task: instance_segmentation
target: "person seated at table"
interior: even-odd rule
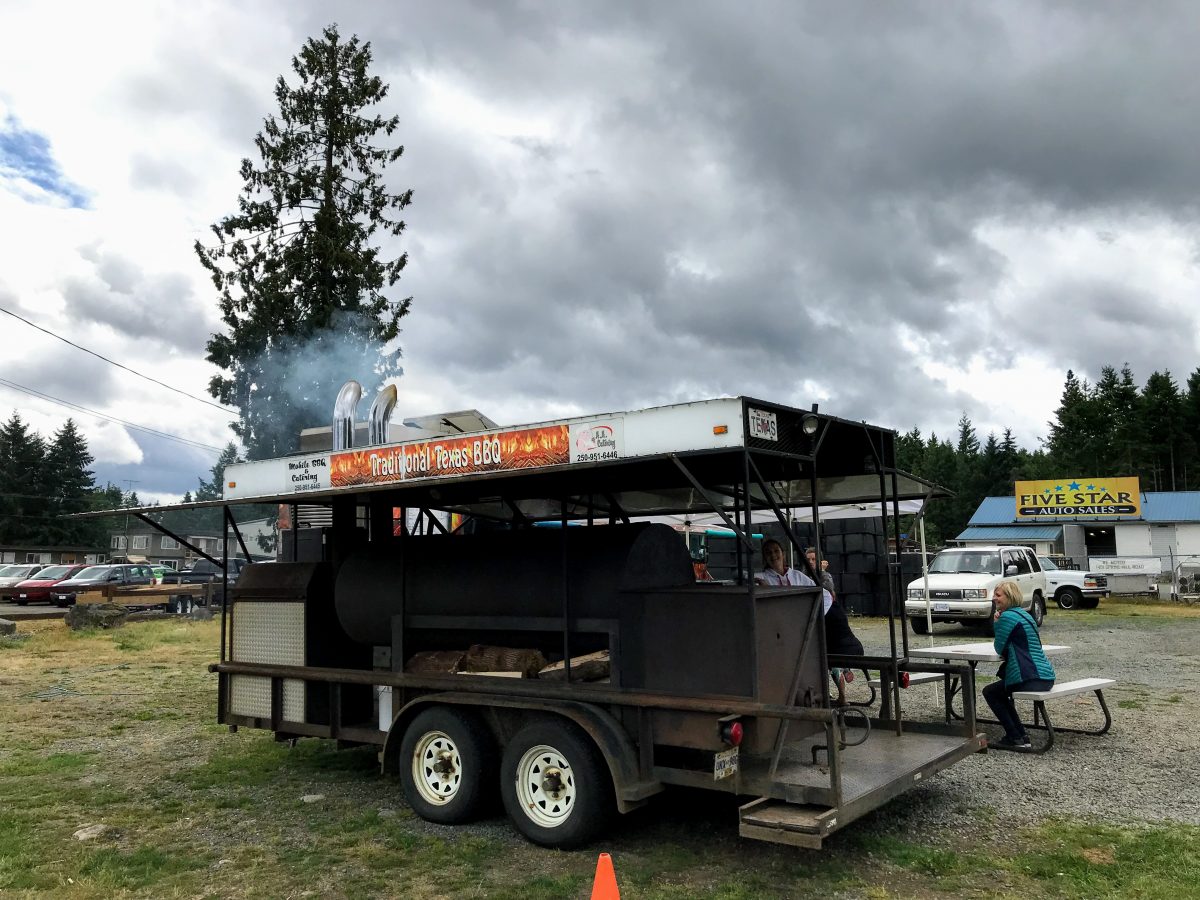
[[[985,686],[981,692],[1005,732],[1004,739],[991,745],[1001,749],[1031,749],[1031,742],[1019,717],[1012,696],[1015,691],[1043,691],[1052,689],[1056,675],[1044,653],[1037,626],[1032,616],[1022,608],[1022,592],[1014,581],[1002,581],[994,590],[993,599],[996,610],[994,618],[994,650],[1003,659],[997,675],[1000,680]]]
[[[755,578],[756,584],[767,586],[817,586],[816,581],[805,560],[800,561],[804,570],[787,567],[782,545],[774,539],[766,539],[762,547],[764,570]],[[844,611],[839,604],[834,604],[831,591],[823,589],[823,619],[826,637],[826,653],[864,654],[863,646],[851,630]],[[838,686],[838,705],[846,705],[845,685],[855,679],[852,670],[836,668],[830,671]]]
[[[837,601],[837,597],[832,576],[828,570],[828,560],[822,557],[821,564],[821,577],[820,582],[822,587],[830,592],[835,602]],[[808,547],[805,552],[805,556],[808,564],[806,570],[816,573],[816,554],[817,552],[815,547]]]

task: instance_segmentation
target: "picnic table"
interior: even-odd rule
[[[923,648],[909,648],[909,657],[939,659],[945,661],[959,660],[967,662],[970,668],[971,696],[975,697],[975,674],[978,664],[982,662],[1000,662],[1003,658],[996,653],[992,641],[952,644]],[[953,718],[961,718],[954,713],[952,706],[953,697],[960,687],[957,680],[947,676],[947,688],[945,696],[946,716],[948,722]],[[1071,648],[1067,645],[1043,644],[1042,651],[1048,657],[1063,655],[1069,652]]]

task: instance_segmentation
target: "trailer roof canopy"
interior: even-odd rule
[[[504,521],[627,517],[732,510],[744,490],[754,508],[792,509],[820,504],[877,504],[896,501],[949,495],[944,488],[894,468],[895,431],[741,397],[591,416],[343,451],[325,451],[228,466],[224,500],[86,513],[82,517],[268,503],[322,505],[343,498],[382,500],[395,506],[446,511]]]

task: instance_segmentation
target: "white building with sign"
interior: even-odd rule
[[[1032,546],[1036,553],[1066,557],[1079,568],[1109,574],[1111,587],[1118,593],[1145,590],[1150,583],[1168,583],[1173,569],[1193,556],[1200,567],[1200,491],[1183,492],[1140,492],[1140,513],[1136,517],[1115,515],[1060,518],[1042,515],[1035,519],[1018,517],[1016,497],[989,497],[984,499],[954,543],[1015,543]]]

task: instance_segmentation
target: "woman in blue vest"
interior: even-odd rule
[[[1031,742],[1019,718],[1012,696],[1016,691],[1044,691],[1053,687],[1055,672],[1044,654],[1037,626],[1031,615],[1022,608],[1022,595],[1019,587],[1014,581],[1003,581],[994,589],[993,600],[995,606],[994,649],[1003,660],[997,675],[1000,680],[984,686],[982,694],[1005,731],[1005,737],[991,746],[1000,749],[1031,749]]]

